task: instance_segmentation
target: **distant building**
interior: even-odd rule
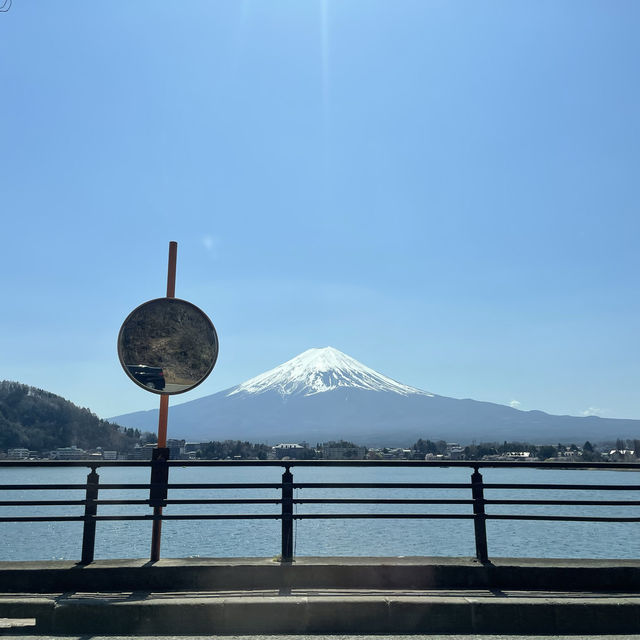
[[[626,449],[614,449],[609,452],[609,459],[613,462],[635,461],[635,451]]]
[[[286,457],[290,458],[299,459],[303,457],[305,449],[306,448],[299,444],[289,443],[282,443],[272,447],[272,449],[277,459],[281,459]]]
[[[527,451],[522,451],[520,452],[509,452],[504,454],[506,459],[517,460],[529,460],[531,457],[531,452]]]
[[[447,443],[445,451],[445,457],[452,460],[461,460],[464,456],[464,448],[458,443]]]
[[[171,439],[167,439],[167,446],[170,450],[170,460],[176,460],[183,459],[186,457],[185,452],[185,440]]]
[[[342,447],[328,446],[322,445],[322,456],[324,459],[337,460],[347,459],[358,460],[364,459],[367,453],[366,447],[357,446],[355,447]]]
[[[50,455],[51,458],[59,460],[80,460],[87,459],[89,456],[86,451],[79,448],[75,446],[58,448],[51,452]]]
[[[137,444],[127,458],[134,460],[152,460],[153,449],[157,448],[157,443],[149,443],[142,446]]]
[[[117,460],[118,456],[118,452],[116,451],[108,450],[110,451],[104,450],[102,452],[102,456],[104,460]]]
[[[8,450],[7,455],[8,459],[29,459],[29,450],[24,448],[13,448]]]
[[[196,459],[198,451],[202,451],[208,443],[196,442],[185,442],[182,448],[183,450],[183,458],[188,459]]]
[[[194,453],[204,448],[208,443],[196,442],[184,442],[184,449],[185,453]]]

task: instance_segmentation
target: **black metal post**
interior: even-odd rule
[[[95,517],[97,513],[97,506],[96,502],[98,498],[99,486],[99,476],[96,471],[96,467],[92,467],[90,472],[87,477],[85,500],[82,552],[81,561],[82,564],[87,564],[92,562],[94,558],[96,523]]]
[[[153,563],[160,559],[160,549],[162,522],[162,508],[166,506],[168,477],[169,468],[167,462],[171,453],[168,447],[158,447],[153,450],[151,466],[151,480],[149,504],[154,510],[154,515],[158,519],[154,519],[152,527],[152,538],[150,559]]]
[[[292,562],[293,558],[293,476],[288,465],[282,476],[282,545],[281,562]]]
[[[489,562],[488,557],[486,528],[485,505],[483,490],[483,478],[477,466],[471,477],[473,505],[476,554],[477,559],[484,564]]]

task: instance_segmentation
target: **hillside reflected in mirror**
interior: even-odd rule
[[[215,329],[209,318],[196,306],[183,300],[172,298],[162,298],[147,302],[134,310],[123,323],[118,338],[118,354],[124,370],[133,381],[147,390],[161,394],[175,394],[187,391],[198,385],[208,376],[216,362],[218,351],[218,341]]]

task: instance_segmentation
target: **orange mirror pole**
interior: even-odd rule
[[[160,457],[160,453],[159,449],[167,447],[167,432],[169,399],[169,395],[163,394],[160,397],[158,432],[157,446],[155,459],[152,464],[161,464],[155,461]],[[154,506],[154,518],[152,532],[152,536],[150,560],[153,562],[160,560],[160,552],[162,521],[162,506]],[[167,284],[167,298],[175,298],[175,292],[177,255],[177,242],[171,241],[169,245],[169,250]],[[154,481],[154,470],[152,465],[152,484]],[[168,473],[168,468],[164,473]]]
[[[177,242],[173,241],[169,244],[168,270],[167,283],[167,292],[166,297],[171,298],[175,298],[176,269],[177,257]]]
[[[175,298],[175,292],[177,255],[177,243],[173,241],[169,244],[168,272],[167,279],[167,298]],[[168,414],[169,396],[163,394],[160,398],[159,420],[158,429],[158,438],[157,447],[166,447],[167,433]]]

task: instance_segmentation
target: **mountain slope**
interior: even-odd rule
[[[100,446],[106,449],[125,450],[134,446],[141,435],[132,429],[123,432],[117,425],[100,419],[87,409],[79,407],[61,397],[49,392],[12,381],[0,381],[0,449],[4,450],[15,447],[43,451],[75,445],[81,448],[94,448]]]
[[[472,400],[460,400],[432,394],[394,381],[331,347],[323,349],[310,349],[280,366],[227,390],[170,408],[169,437],[193,440],[236,438],[265,442],[305,440],[313,444],[317,441],[343,438],[369,445],[408,445],[420,437],[468,442],[474,440],[525,440],[540,442],[597,440],[620,437],[636,437],[640,432],[640,421],[605,419],[594,417],[553,416],[540,411],[521,411],[506,406]],[[112,419],[118,423],[147,430],[155,430],[157,426],[157,410],[123,415]]]

